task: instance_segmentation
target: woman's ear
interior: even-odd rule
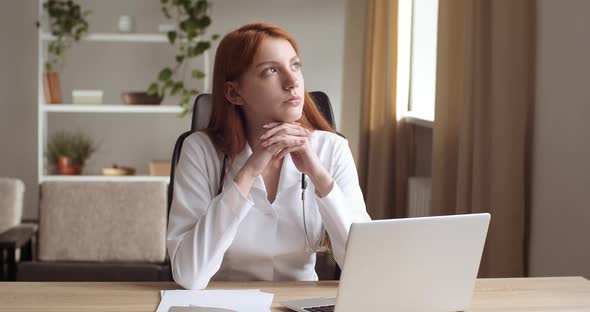
[[[238,92],[238,86],[236,82],[230,81],[225,83],[224,90],[224,95],[226,99],[226,100],[235,105],[244,105],[244,102]]]

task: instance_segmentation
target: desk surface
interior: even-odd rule
[[[177,284],[164,282],[144,283],[119,283],[115,282],[93,283],[55,282],[1,282],[0,287],[0,311],[53,311],[57,312],[72,311],[155,311],[160,300],[159,289],[178,289]],[[580,277],[560,277],[552,278],[478,279],[470,311],[590,311],[590,281]],[[237,289],[252,288],[275,293],[272,311],[290,311],[278,305],[279,301],[324,296],[336,296],[338,282],[332,281],[321,282],[250,282],[246,283],[218,282],[212,283],[210,289]]]

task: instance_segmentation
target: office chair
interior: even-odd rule
[[[192,117],[191,130],[185,132],[180,135],[175,144],[172,157],[171,164],[170,180],[168,186],[168,213],[169,215],[173,197],[174,185],[174,178],[175,170],[179,160],[183,143],[186,138],[191,134],[196,131],[206,128],[208,124],[211,110],[210,94],[203,93],[196,98],[194,103]],[[341,272],[332,255],[327,253],[318,253],[316,256],[316,271],[320,280],[328,279],[329,280],[338,280]],[[331,103],[328,97],[324,92],[319,91],[315,91],[309,93],[323,116],[333,129],[336,129],[334,119]]]

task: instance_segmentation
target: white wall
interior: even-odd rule
[[[356,156],[360,107],[366,6],[365,1],[343,0],[312,1],[260,0],[239,1],[213,0],[211,33],[224,34],[248,22],[265,21],[276,23],[294,35],[299,44],[304,66],[305,83],[308,90],[324,90],[331,98],[338,127],[349,139]],[[2,44],[0,51],[0,65],[3,69],[0,74],[0,140],[2,148],[0,155],[0,176],[15,176],[24,180],[27,187],[24,218],[37,218],[37,168],[36,164],[37,90],[37,35],[34,23],[37,17],[37,0],[4,2],[3,16],[0,20]],[[178,119],[172,115],[143,115],[75,114],[53,113],[49,120],[49,134],[61,129],[82,129],[101,142],[100,149],[87,163],[85,174],[99,173],[101,168],[115,163],[136,167],[139,173],[146,173],[149,159],[168,159],[177,135],[188,128],[188,118]],[[65,102],[71,101],[71,89],[104,89],[104,103],[120,102],[120,92],[127,90],[140,90],[146,88],[164,65],[172,65],[173,50],[167,45],[156,44],[102,43],[83,42],[69,51],[62,76],[62,92]],[[158,23],[166,22],[161,13],[159,1],[131,0],[78,0],[83,7],[92,9],[93,13],[89,18],[92,31],[115,32],[118,15],[125,14],[134,15],[137,32],[155,32]],[[217,44],[213,44],[210,55],[212,64]],[[164,104],[174,104],[174,100],[166,100]],[[343,112],[343,108],[350,109],[348,113]]]
[[[566,1],[540,0],[538,4],[538,24],[536,100],[535,114],[532,203],[531,219],[530,276],[582,275],[590,279],[590,250],[588,242],[590,235],[590,142],[588,138],[590,132],[590,89],[588,84],[590,75],[590,37],[588,33],[590,26],[590,0],[570,0]]]

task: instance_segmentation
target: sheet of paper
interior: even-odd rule
[[[236,312],[235,310],[231,310],[222,308],[212,308],[192,307],[182,307],[174,306],[170,308],[168,312]]]
[[[246,290],[203,290],[199,291],[191,290],[165,290],[161,291],[161,301],[156,312],[167,312],[171,306],[182,306],[186,307],[193,306],[205,307],[224,308],[234,310],[240,312],[258,312],[269,311],[274,295],[270,293],[266,293],[256,289],[248,289]]]

